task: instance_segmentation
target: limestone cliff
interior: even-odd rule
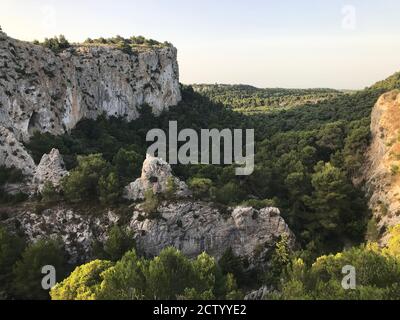
[[[295,237],[281,216],[278,208],[269,207],[258,210],[251,207],[221,208],[213,203],[198,201],[190,199],[189,191],[185,185],[185,194],[180,196],[178,188],[176,196],[169,200],[161,201],[158,206],[156,215],[149,216],[143,209],[143,203],[133,204],[121,213],[117,210],[106,210],[99,208],[91,208],[88,213],[86,208],[79,209],[60,203],[41,212],[29,207],[15,208],[10,213],[10,217],[4,213],[0,216],[7,216],[6,220],[1,223],[24,234],[31,242],[44,237],[60,237],[64,242],[73,262],[84,262],[92,259],[92,246],[96,241],[104,242],[111,226],[116,223],[131,231],[139,251],[148,256],[158,255],[161,250],[169,246],[174,246],[188,256],[193,257],[205,251],[219,259],[227,249],[232,248],[235,254],[248,258],[251,265],[257,265],[265,262],[278,239],[283,235],[288,236],[289,243],[293,248],[295,241]],[[158,194],[167,191],[161,187],[166,177],[175,179],[168,164],[157,158],[149,157],[145,160],[141,184],[155,188],[159,182]],[[57,172],[62,171],[61,160],[56,149],[42,158],[43,167],[47,164],[56,170],[50,174],[46,170],[40,171],[40,177],[58,177]],[[148,185],[152,180],[155,185]]]
[[[371,126],[372,142],[367,154],[367,164],[364,171],[364,177],[366,181],[367,193],[370,197],[370,207],[377,222],[383,245],[387,240],[387,232],[390,227],[400,223],[400,91],[396,90],[387,93],[381,96],[373,109],[371,117]]]
[[[7,128],[17,141],[25,141],[36,131],[61,134],[71,129],[82,119],[87,118],[93,119],[104,113],[108,116],[122,117],[128,120],[136,119],[140,114],[140,106],[148,104],[156,115],[169,107],[177,104],[181,99],[177,58],[177,50],[171,45],[135,49],[129,54],[111,46],[87,45],[74,45],[57,54],[43,46],[12,39],[0,30],[0,126]],[[0,159],[0,164],[4,164],[3,155]],[[9,152],[0,146],[2,152]]]

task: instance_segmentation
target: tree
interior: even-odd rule
[[[106,176],[101,176],[99,180],[98,186],[99,190],[99,199],[101,203],[107,205],[111,205],[117,203],[121,195],[121,186],[117,175],[115,172],[111,172]]]
[[[45,38],[45,40],[42,45],[48,48],[56,53],[63,51],[63,50],[68,48],[71,46],[67,39],[66,39],[64,35],[59,35],[61,36],[48,39],[50,38]]]
[[[16,235],[9,233],[4,227],[0,226],[0,292],[2,291],[5,293],[10,293],[11,289],[12,275],[12,271],[13,267],[16,262],[20,257],[25,247],[25,243],[23,239]]]
[[[62,188],[67,199],[71,201],[80,201],[90,199],[95,199],[99,197],[99,181],[102,176],[107,174],[109,168],[107,162],[103,159],[101,154],[92,154],[87,156],[78,156],[78,166],[73,170],[62,181]]]
[[[217,202],[227,205],[236,203],[240,202],[243,198],[243,193],[237,185],[237,184],[233,182],[229,182],[220,188],[215,191],[215,198]]]
[[[52,300],[95,300],[100,298],[101,283],[102,277],[102,273],[113,266],[113,262],[99,260],[95,260],[84,265],[78,267],[72,272],[70,276],[51,289],[50,294]]]
[[[79,300],[81,299],[112,300],[189,299],[240,299],[244,297],[238,288],[233,274],[222,275],[214,259],[205,253],[199,255],[195,260],[190,260],[177,250],[173,248],[166,248],[157,256],[150,260],[138,257],[135,250],[128,251],[122,258],[114,264],[108,261],[97,260],[76,268],[67,279],[56,285],[51,291],[51,299]]]
[[[153,191],[154,190],[150,189],[145,192],[145,200],[143,204],[142,202],[142,208],[147,215],[151,218],[156,216],[158,205],[159,207],[159,200],[157,196]]]
[[[27,247],[22,254],[22,258],[15,265],[13,269],[13,290],[16,297],[23,299],[49,299],[49,291],[42,289],[41,282],[44,276],[42,273],[42,267],[49,265],[53,266],[56,271],[56,275],[58,280],[62,279],[65,274],[65,268],[67,264],[66,254],[60,241],[54,240],[41,240]]]
[[[112,162],[115,167],[119,177],[125,184],[131,182],[140,175],[143,159],[141,155],[134,151],[125,149],[126,148],[121,148],[113,158]]]
[[[133,235],[125,230],[118,226],[113,226],[108,233],[108,237],[104,245],[104,250],[108,259],[112,261],[117,261],[122,258],[125,253],[135,248],[135,240],[133,239]]]
[[[232,248],[228,248],[223,254],[218,262],[222,272],[226,275],[230,273],[231,275],[232,273],[237,280],[241,283],[244,279],[245,281],[245,276],[243,264],[242,259],[234,254]]]
[[[174,248],[167,248],[162,251],[158,257],[150,261],[147,278],[148,280],[147,284],[151,293],[153,294],[153,298],[160,299],[176,299],[178,295],[182,294],[186,288],[192,288],[193,286],[194,274],[191,263],[184,255]]]
[[[349,237],[356,239],[360,238],[363,232],[366,221],[362,211],[368,209],[364,207],[364,202],[359,196],[347,178],[344,172],[329,163],[320,162],[315,168],[315,172],[312,176],[312,185],[314,190],[311,197],[305,196],[305,202],[312,211],[307,218],[307,229],[314,233],[319,233],[322,239],[329,236],[333,245],[335,239],[339,242],[338,234],[344,233]]]
[[[44,202],[54,202],[59,200],[60,198],[60,196],[53,184],[52,182],[48,181],[46,181],[40,193]]]
[[[333,255],[326,255],[320,257],[308,268],[300,258],[292,262],[292,266],[288,270],[287,277],[283,283],[281,293],[275,298],[288,299],[307,299],[340,300],[348,299],[353,300],[388,299],[400,299],[400,293],[398,289],[400,285],[400,271],[398,258],[387,254],[384,250],[379,249],[378,245],[374,244],[358,247]],[[343,267],[348,265],[353,266],[356,271],[356,288],[351,290],[345,290],[342,286],[342,281],[344,276],[342,272]]]
[[[277,287],[279,284],[285,271],[289,264],[291,259],[289,245],[288,240],[288,236],[285,234],[281,236],[280,240],[276,243],[274,251],[270,260],[270,266],[267,271],[265,280],[267,284]]]
[[[210,196],[210,191],[213,186],[212,180],[204,178],[193,178],[189,180],[188,185],[190,189],[193,193],[195,197],[200,199],[209,198]]]
[[[121,260],[117,262],[114,266],[105,271],[102,275],[103,279],[104,279],[101,285],[101,291],[99,295],[100,299],[117,300],[134,300],[151,299],[152,295],[148,291],[146,275],[148,267],[148,262],[144,259],[140,259],[134,250],[133,250],[126,253]]]

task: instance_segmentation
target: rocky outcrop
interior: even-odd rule
[[[143,164],[141,177],[134,182],[130,184],[125,188],[124,195],[126,199],[135,201],[144,199],[145,192],[150,189],[152,190],[154,194],[161,194],[166,192],[168,188],[173,188],[174,191],[177,197],[187,197],[191,195],[186,183],[173,176],[171,167],[168,163],[161,159],[147,155],[146,159]]]
[[[92,257],[92,252],[93,244],[97,241],[104,242],[107,236],[107,230],[118,221],[118,217],[111,211],[101,215],[92,215],[82,214],[70,208],[60,205],[43,211],[20,209],[16,216],[1,223],[7,227],[25,235],[28,241],[35,242],[40,239],[46,239],[50,238],[62,240],[69,255],[71,264],[88,262]]]
[[[268,287],[266,286],[264,286],[257,290],[255,290],[247,294],[244,298],[244,300],[251,300],[256,301],[263,300],[266,296],[266,295],[270,293],[270,291]]]
[[[158,219],[145,219],[146,215],[141,210],[139,205],[135,207],[130,224],[130,228],[135,234],[137,244],[146,255],[152,256],[157,255],[164,247],[174,246],[188,256],[193,257],[205,251],[216,257],[221,257],[226,250],[231,248],[236,255],[247,257],[253,262],[265,259],[268,252],[275,244],[276,240],[283,234],[288,235],[290,244],[294,244],[294,236],[281,216],[278,208],[266,208],[259,210],[249,207],[240,207],[228,209],[225,213],[210,203],[188,201],[165,202],[158,207]]]
[[[4,33],[0,33],[0,125],[11,127],[17,139],[27,139],[36,131],[60,134],[74,127],[78,121],[84,118],[94,119],[104,113],[109,116],[123,117],[128,120],[136,119],[139,115],[139,107],[147,103],[152,109],[153,113],[158,114],[181,100],[177,59],[177,50],[171,46],[138,49],[129,54],[111,46],[75,45],[57,54],[47,48],[7,37]]]
[[[16,138],[13,132],[9,129],[5,127],[0,125],[0,165],[3,165],[9,168],[14,167],[21,170],[24,174],[30,177],[35,173],[36,166],[32,158],[25,149],[23,145]],[[1,107],[0,112],[1,114]]]
[[[152,215],[151,220],[140,204],[136,205],[133,210],[133,214],[129,227],[135,235],[136,243],[143,253],[149,256],[158,255],[163,248],[173,246],[182,251],[185,255],[193,257],[205,251],[216,257],[221,257],[226,250],[231,248],[236,255],[248,257],[252,261],[264,260],[268,252],[274,245],[277,239],[283,234],[287,234],[290,242],[294,245],[294,237],[280,214],[279,208],[266,208],[259,210],[249,207],[243,207],[220,209],[212,203],[191,200],[186,198],[190,195],[190,191],[184,182],[173,176],[170,165],[162,159],[148,155],[143,164],[141,177],[125,188],[125,198],[136,201],[143,199],[145,191],[151,189],[156,194],[166,193],[172,180],[176,187],[176,198],[181,200],[165,201],[158,206],[156,215]]]
[[[400,223],[400,91],[396,90],[381,96],[373,109],[371,117],[371,126],[372,142],[367,154],[367,163],[364,169],[364,178],[366,182],[367,193],[370,197],[369,205],[377,222],[381,235],[381,241],[384,245],[388,239],[387,232],[390,227]]]
[[[41,211],[23,208],[13,210],[13,216],[0,223],[25,235],[29,241],[33,242],[43,238],[61,238],[70,256],[71,262],[84,262],[90,260],[93,255],[93,244],[97,242],[104,242],[107,237],[107,232],[116,222],[131,231],[136,243],[139,252],[148,256],[153,256],[159,254],[161,250],[172,245],[191,258],[205,251],[219,259],[227,249],[231,248],[235,254],[248,258],[252,266],[266,261],[269,251],[273,249],[276,242],[283,233],[287,235],[291,246],[294,245],[295,238],[276,208],[266,208],[259,210],[241,207],[228,209],[227,212],[217,208],[211,203],[187,201],[163,202],[158,209],[158,218],[147,219],[145,213],[141,211],[140,204],[131,209],[131,218],[126,222],[121,221],[118,213],[111,210],[102,213],[94,209],[92,213],[80,212],[75,209],[61,204]]]
[[[36,169],[32,182],[33,192],[41,192],[46,182],[50,182],[56,189],[59,189],[61,181],[69,172],[65,169],[65,165],[63,160],[60,154],[58,149],[52,149],[50,153],[43,156],[39,164]]]
[[[205,251],[219,259],[230,247],[236,255],[248,258],[251,267],[265,262],[276,242],[282,235],[286,235],[290,246],[294,247],[295,237],[281,216],[278,208],[269,207],[258,210],[250,207],[225,208],[209,202],[195,201],[189,198],[172,197],[174,200],[165,200],[158,203],[156,213],[150,215],[145,212],[143,203],[138,203],[124,209],[122,221],[116,212],[110,210],[106,213],[101,213],[95,208],[96,214],[80,214],[74,209],[61,205],[46,210],[40,213],[24,208],[17,210],[17,216],[7,220],[7,224],[16,226],[32,241],[42,237],[61,236],[71,255],[71,260],[88,259],[91,255],[91,245],[97,241],[103,242],[106,237],[107,231],[113,224],[118,223],[125,228],[130,231],[136,242],[138,251],[147,256],[156,256],[166,247],[173,246],[189,257],[194,257]],[[136,181],[137,188],[136,199],[140,199],[143,192],[149,187],[159,194],[167,191],[166,182],[173,180],[183,188],[179,189],[187,195],[190,191],[184,183],[172,175],[171,167],[164,160],[148,156],[143,165],[142,177]],[[52,180],[55,184],[62,173],[62,162],[57,150],[53,150],[49,155],[44,156],[39,167],[43,169],[39,181]],[[47,165],[49,172],[44,169]]]

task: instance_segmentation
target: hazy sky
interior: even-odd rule
[[[40,39],[62,33],[71,41],[81,41],[89,37],[142,35],[162,41],[172,42],[179,49],[181,83],[244,83],[264,87],[311,87],[362,88],[384,78],[400,69],[400,0],[278,0],[274,1],[264,0],[115,0],[0,0],[0,25],[10,37],[27,40]]]

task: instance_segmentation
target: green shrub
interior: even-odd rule
[[[70,172],[71,173],[62,180],[62,188],[67,199],[71,201],[77,201],[98,199],[100,195],[99,181],[102,176],[107,174],[109,169],[107,162],[103,159],[101,154],[93,154],[88,156],[78,156],[78,166]]]
[[[43,290],[41,283],[43,276],[44,276],[41,271],[43,266],[50,265],[55,268],[57,280],[60,281],[65,275],[67,263],[66,255],[61,241],[51,240],[41,240],[26,248],[22,254],[21,260],[16,263],[13,269],[13,292],[16,297],[22,299],[31,299],[35,300],[40,299],[49,299],[49,291]]]
[[[116,261],[122,258],[123,255],[130,250],[135,249],[135,241],[132,234],[118,226],[114,226],[109,230],[107,239],[104,245],[104,251],[106,255],[106,258],[112,261]]]
[[[159,204],[159,200],[157,195],[155,194],[154,193],[152,189],[150,189],[145,192],[145,200],[142,204],[142,208],[143,210],[148,216],[149,217],[155,216],[155,213],[156,215]]]
[[[210,197],[210,191],[213,186],[212,180],[204,178],[193,178],[189,180],[188,184],[189,188],[193,193],[193,195],[197,198],[201,199]]]
[[[59,201],[60,200],[60,196],[53,184],[52,182],[48,181],[46,181],[40,193],[42,197],[42,201],[50,203]]]

